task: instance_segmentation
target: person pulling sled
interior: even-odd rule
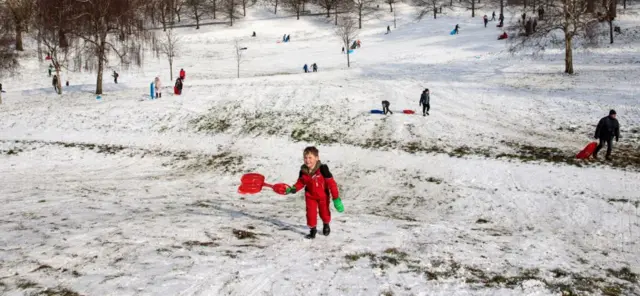
[[[386,116],[387,113],[393,114],[393,112],[389,109],[390,103],[389,101],[385,100],[383,100],[382,103],[383,108],[383,112]]]
[[[318,149],[312,146],[304,148],[303,155],[304,164],[301,167],[297,181],[292,187],[287,188],[285,194],[294,194],[305,188],[306,217],[307,225],[310,230],[309,234],[305,236],[308,239],[314,239],[317,233],[317,221],[318,211],[323,224],[322,234],[326,236],[330,235],[330,223],[331,219],[330,204],[330,199],[332,196],[335,209],[340,213],[344,211],[344,207],[339,194],[338,186],[331,173],[327,165],[321,163]]]
[[[598,159],[597,153],[603,148],[605,142],[607,145],[606,160],[611,160],[612,144],[614,136],[617,143],[619,141],[620,133],[619,123],[616,118],[617,114],[615,110],[610,110],[609,116],[603,117],[599,122],[596,128],[594,138],[599,139],[599,143],[593,154],[594,159]]]
[[[430,105],[430,95],[428,87],[427,89],[423,90],[422,94],[421,95],[419,105],[423,107],[423,116],[429,115]]]

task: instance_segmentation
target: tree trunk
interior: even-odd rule
[[[213,18],[216,19],[216,15],[217,9],[216,2],[218,1],[213,1]]]
[[[164,9],[161,9],[161,14],[163,29],[164,32],[166,32],[166,18]]]
[[[171,58],[169,59],[170,69],[170,81],[173,81],[173,59]]]
[[[300,18],[300,10],[299,5],[297,9],[296,8],[296,12],[297,20],[301,19]]]
[[[246,16],[246,0],[242,0],[243,8],[243,16],[247,17]]]
[[[238,61],[237,66],[237,78],[240,78],[240,61]]]
[[[595,1],[597,0],[587,0],[586,11],[586,12],[591,13],[593,13],[595,10]]]
[[[350,61],[349,56],[350,56],[349,52],[349,48],[347,45],[347,55],[348,69],[350,66]]]
[[[100,96],[103,92],[103,75],[105,58],[106,44],[106,33],[103,38],[101,38],[100,44],[98,48],[97,49],[98,67],[96,87],[96,94]],[[58,80],[60,81],[60,76]]]
[[[197,29],[201,28],[199,26],[199,15],[196,9],[195,13],[196,23],[196,29]]]
[[[572,36],[569,34],[565,33],[565,40],[566,38],[565,47],[565,73],[572,74],[574,74],[573,64],[572,55]]]
[[[16,24],[16,42],[15,47],[16,45],[16,50],[20,51],[24,51],[23,45],[22,32],[22,25],[20,24]]]
[[[326,10],[327,8],[327,16],[325,17],[329,18],[330,16],[330,11],[331,7],[329,6],[327,6]]]
[[[37,50],[38,60],[39,62],[43,62],[44,61],[42,55],[42,34],[40,29],[38,29],[37,38]]]
[[[60,68],[59,64],[56,64],[56,74],[58,78],[57,82],[58,94],[60,95],[62,94],[62,90],[61,85],[62,85],[61,81],[62,81],[60,73]]]
[[[627,4],[626,6],[627,0],[623,0],[623,9],[625,9],[626,11],[627,6]]]
[[[393,12],[393,2],[391,2],[389,3],[390,7],[390,12]]]
[[[613,35],[613,31],[612,18],[609,18],[608,24],[609,23],[610,39],[610,44],[613,44],[614,42]]]
[[[433,13],[434,19],[437,19],[437,9],[435,5],[435,3],[433,9],[434,7],[434,15]]]
[[[532,11],[535,16],[536,10],[536,0],[533,0],[532,7]]]
[[[274,14],[277,14],[278,2],[278,0],[275,0],[275,5]]]
[[[504,0],[500,0],[500,15],[503,15],[504,17]]]
[[[359,29],[362,29],[362,11],[363,9],[361,4],[359,7],[358,15],[359,13]]]
[[[338,23],[338,7],[336,4],[335,9],[335,24],[337,27]]]
[[[527,0],[525,0],[523,1],[524,9],[528,8],[527,7]]]
[[[475,0],[471,0],[472,6],[472,17],[475,17]]]

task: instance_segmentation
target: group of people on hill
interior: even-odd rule
[[[313,72],[318,72],[318,67],[316,63],[313,63],[311,66],[312,73]],[[305,73],[310,73],[309,68],[307,64],[304,64],[303,69]]]
[[[423,116],[425,116],[429,115],[430,105],[430,92],[428,88],[425,88],[422,92],[421,96],[420,97],[419,104],[422,108]],[[389,108],[391,103],[387,100],[383,100],[382,103],[383,110],[383,114],[393,114],[393,113]]]
[[[186,77],[186,72],[182,68],[179,73],[179,77],[176,80],[174,87],[174,94],[177,95],[181,95],[183,87],[183,83]],[[162,96],[162,83],[159,77],[160,76],[156,76],[154,80],[154,84],[155,96],[157,98],[161,98]]]

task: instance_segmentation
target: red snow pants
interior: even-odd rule
[[[305,197],[306,206],[306,210],[307,224],[311,229],[317,226],[317,220],[318,212],[319,210],[320,217],[324,224],[329,224],[331,220],[330,203],[330,199],[328,196],[325,198],[321,198],[317,199],[312,197]]]

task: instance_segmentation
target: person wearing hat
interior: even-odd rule
[[[423,91],[420,98],[419,105],[423,107],[423,116],[429,115],[430,103],[430,99],[429,90],[428,88],[424,90]]]
[[[616,118],[616,110],[610,110],[609,115],[601,119],[598,124],[595,133],[595,139],[599,139],[599,144],[593,154],[594,159],[598,159],[597,155],[604,145],[605,141],[607,144],[606,160],[611,160],[612,141],[615,136],[616,142],[619,140],[620,133],[619,130],[619,124]]]

